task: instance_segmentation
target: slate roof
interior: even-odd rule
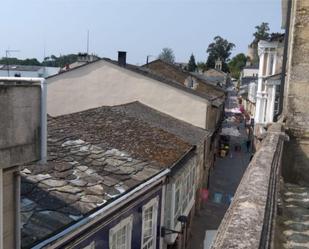
[[[201,97],[210,101],[217,98],[217,96],[214,96],[206,92],[202,92],[196,91],[185,86],[183,84],[163,76],[164,75],[159,74],[154,71],[144,67],[141,67],[129,64],[126,64],[123,68],[153,79],[169,85],[171,86],[182,90],[197,96]],[[117,65],[119,64],[117,63],[119,62],[104,58],[102,59],[106,61]]]
[[[142,66],[142,68],[147,68],[148,65],[158,62],[160,62],[164,65],[170,66],[180,73],[181,73],[189,77],[190,75],[198,79],[202,83],[208,86],[210,86],[206,89],[200,88],[199,87],[194,91],[197,91],[207,95],[213,98],[216,98],[223,95],[226,91],[220,87],[216,86],[215,82],[211,81],[207,77],[195,72],[190,72],[181,67],[176,64],[171,63],[164,61],[160,59],[158,59]],[[152,70],[151,70],[153,73],[157,73]],[[181,85],[183,85],[183,83],[179,82]],[[150,70],[149,68],[147,69]]]
[[[258,79],[258,77],[249,76],[247,77],[242,77],[241,80],[241,85],[247,85],[251,83],[252,82],[256,82]]]
[[[265,77],[266,80],[280,80],[281,78],[281,73],[276,73],[278,74],[275,74]]]
[[[48,163],[44,165],[34,164],[24,166],[21,172],[22,184],[21,191],[21,225],[22,247],[27,248],[55,234],[105,205],[129,190],[155,175],[166,168],[170,167],[194,147],[174,135],[159,128],[154,127],[143,121],[115,110],[111,107],[101,107],[77,113],[55,117],[50,117],[48,121]]]
[[[125,113],[125,115],[143,120],[143,121],[148,123],[151,127],[157,127],[175,135],[185,141],[193,145],[197,145],[203,142],[205,138],[211,135],[208,131],[192,125],[183,121],[176,119],[173,117],[158,111],[137,101],[133,102],[127,104],[115,106],[112,107],[112,110],[122,113]]]
[[[259,69],[259,65],[257,64],[253,64],[255,65],[247,65],[242,69]]]

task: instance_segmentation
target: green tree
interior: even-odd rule
[[[219,36],[215,36],[217,37],[214,37],[214,42],[210,43],[207,49],[208,56],[206,64],[207,68],[214,68],[215,66],[215,62],[218,58],[222,60],[222,69],[224,72],[228,72],[228,68],[227,63],[229,58],[231,54],[232,49],[235,47],[235,44],[229,42],[225,39]]]
[[[170,48],[163,48],[161,53],[159,54],[158,59],[160,59],[169,63],[174,63],[175,61],[175,56],[173,50]]]
[[[22,60],[23,59],[13,58],[8,58],[4,57],[0,59],[0,64],[17,65],[27,65],[38,66],[42,64],[35,58],[29,58]]]
[[[54,55],[49,56],[44,58],[44,60],[42,63],[42,65],[46,66],[57,67],[63,67],[68,64],[70,64],[77,61],[77,57],[79,57],[75,54],[70,54],[66,55],[62,55],[58,57]]]
[[[256,31],[253,35],[255,37],[255,41],[258,42],[260,40],[264,40],[268,39],[270,35],[269,33],[270,27],[269,29],[269,24],[265,22],[262,22],[261,24],[255,27]]]
[[[203,72],[207,70],[207,67],[205,62],[198,62],[197,65],[197,69],[201,72]]]
[[[245,55],[246,54],[241,53],[239,54],[238,54],[231,59],[228,64],[229,70],[233,78],[239,79],[241,70],[245,67],[247,59]]]
[[[188,64],[188,71],[192,72],[196,71],[197,67],[195,60],[195,58],[193,54],[191,54]]]

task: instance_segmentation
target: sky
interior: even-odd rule
[[[177,62],[187,62],[192,52],[197,61],[207,61],[206,49],[215,36],[219,35],[236,45],[232,55],[239,53],[246,53],[248,44],[253,40],[254,27],[262,22],[269,22],[271,32],[282,32],[281,27],[281,0],[26,0],[1,0],[0,19],[1,30],[0,47],[0,57],[4,57],[7,49],[20,51],[11,53],[10,57],[27,58],[37,58],[41,61],[46,56],[53,54],[57,56],[70,53],[87,52],[87,33],[89,29],[89,52],[116,60],[118,50],[127,51],[127,62],[134,64],[141,65],[145,63],[147,55],[151,55],[154,60],[165,46],[173,49]]]

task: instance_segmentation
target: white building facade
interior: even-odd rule
[[[283,51],[283,40],[265,41],[261,40],[258,44],[259,62],[258,84],[257,89],[256,99],[255,122],[257,124],[263,124],[270,123],[274,121],[275,111],[277,109],[278,97],[278,92],[280,85],[281,72]]]

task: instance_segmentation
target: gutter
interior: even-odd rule
[[[172,164],[169,168],[162,171],[147,181],[141,184],[135,188],[131,191],[125,194],[92,214],[82,219],[76,223],[59,233],[51,237],[32,247],[32,249],[38,249],[42,248],[46,246],[51,246],[52,248],[56,248],[62,244],[56,245],[49,245],[49,244],[53,242],[62,237],[67,235],[75,230],[78,234],[78,229],[82,229],[81,227],[86,224],[89,226],[98,221],[98,219],[102,218],[107,215],[109,215],[107,211],[111,212],[111,210],[123,201],[127,200],[139,191],[144,189],[148,186],[156,182],[161,178],[165,176],[171,176],[172,170],[177,170],[177,169],[181,162],[185,161],[185,160],[189,159],[196,147],[195,145],[189,148],[183,155],[182,157]]]
[[[78,232],[80,232],[76,230],[79,229],[84,225],[86,224],[89,226],[96,222],[97,222],[98,219],[102,218],[107,215],[108,215],[108,211],[111,212],[111,209],[115,207],[122,202],[129,199],[135,194],[139,191],[144,189],[150,185],[158,181],[163,177],[169,174],[170,173],[170,169],[165,169],[147,181],[141,184],[135,188],[131,191],[125,194],[92,214],[82,219],[76,223],[50,238],[45,240],[33,247],[31,248],[34,249],[38,249],[48,245],[49,244],[74,231]],[[58,245],[57,245],[53,244],[55,245],[50,245],[52,248],[56,248],[62,244]]]
[[[191,146],[184,154],[183,154],[181,158],[180,158],[176,161],[169,167],[170,171],[169,176],[174,172],[178,170],[179,167],[181,167],[181,163],[184,163],[188,161],[186,160],[189,160],[193,154],[192,154],[196,148],[196,145]]]
[[[0,77],[0,83],[1,81],[8,82],[12,82],[17,83],[16,85],[21,82],[36,83],[40,83],[41,87],[41,110],[40,117],[41,121],[40,134],[41,139],[40,140],[40,153],[41,157],[40,162],[41,164],[45,164],[47,161],[47,115],[46,108],[47,88],[47,84],[44,78],[40,78],[20,77]]]

